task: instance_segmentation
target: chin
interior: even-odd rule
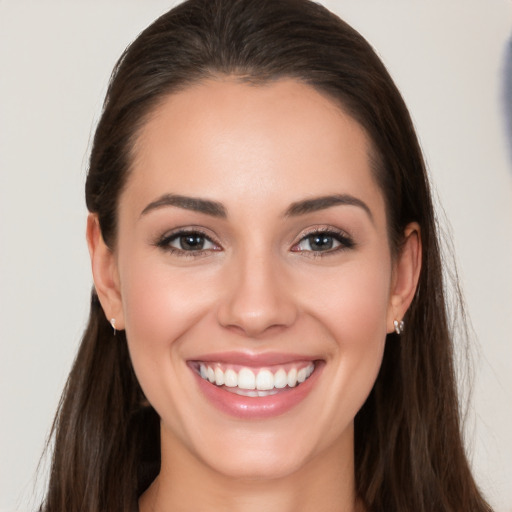
[[[263,427],[264,420],[259,426],[253,424],[250,429],[233,428],[223,434],[212,435],[211,431],[206,436],[210,442],[206,443],[196,444],[195,454],[201,463],[223,477],[238,480],[256,481],[285,479],[290,476],[308,472],[318,461],[323,460],[334,454],[341,459],[352,456],[353,428],[346,428],[342,434],[316,429],[314,423],[309,425],[305,422],[274,422]]]
[[[307,465],[307,458],[300,454],[281,453],[264,448],[258,449],[253,448],[240,451],[236,457],[217,457],[209,465],[215,472],[222,475],[227,478],[242,481],[263,481],[284,479],[289,476],[295,473]]]

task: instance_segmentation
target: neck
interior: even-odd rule
[[[354,512],[363,510],[356,500],[353,453],[353,442],[348,446],[331,447],[308,461],[299,469],[288,475],[275,478],[242,479],[220,473],[204,464],[184,448],[173,444],[171,451],[162,438],[162,464],[160,474],[140,499],[140,512],[169,512],[174,510],[187,511],[207,510],[233,512],[304,512],[314,510],[318,512]],[[347,445],[347,441],[343,440],[341,444]],[[165,456],[172,453],[172,458]]]

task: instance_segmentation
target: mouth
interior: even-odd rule
[[[253,368],[249,367],[225,364],[218,362],[213,363],[199,362],[194,362],[195,369],[201,378],[229,392],[235,393],[241,396],[256,397],[272,396],[283,390],[296,387],[304,382],[311,376],[315,369],[315,362],[295,362],[275,367]]]
[[[308,360],[301,358],[290,361],[277,363],[265,361],[260,363],[255,360],[234,363],[226,360],[217,360],[213,357],[203,360],[188,361],[189,366],[195,374],[200,389],[209,402],[225,413],[241,418],[252,419],[260,419],[278,415],[289,410],[301,402],[309,393],[317,380],[323,366],[323,360]]]

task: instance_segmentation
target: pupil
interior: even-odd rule
[[[204,245],[204,239],[202,235],[194,234],[185,235],[180,237],[180,244],[183,250],[201,250]]]
[[[310,246],[313,251],[326,250],[331,249],[333,245],[333,237],[326,235],[315,235],[310,238]]]

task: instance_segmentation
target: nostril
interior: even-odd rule
[[[264,334],[274,333],[293,325],[297,317],[297,309],[293,301],[286,297],[267,297],[265,301],[259,301],[254,297],[250,297],[246,299],[238,295],[218,306],[217,317],[220,325],[237,333],[256,338]]]
[[[297,315],[297,309],[294,298],[290,291],[286,270],[282,268],[271,252],[261,248],[259,242],[254,241],[245,245],[251,250],[240,250],[227,270],[223,282],[224,290],[218,304],[218,322],[224,327],[243,335],[256,338],[268,333],[284,329],[295,322]]]

